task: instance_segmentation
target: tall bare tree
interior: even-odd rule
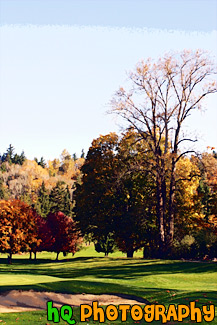
[[[132,72],[129,77],[132,85],[131,90],[119,89],[112,101],[112,112],[116,113],[122,117],[138,132],[142,139],[146,140],[148,144],[148,148],[154,157],[151,163],[155,174],[156,188],[156,207],[159,230],[159,251],[162,255],[167,254],[172,246],[174,233],[176,178],[176,164],[183,155],[192,152],[192,150],[180,151],[180,144],[186,141],[194,142],[195,140],[190,137],[183,136],[183,127],[186,120],[193,111],[201,108],[202,101],[208,95],[217,92],[217,84],[215,79],[212,79],[215,73],[215,66],[203,50],[191,51],[186,50],[177,54],[168,54],[154,63],[150,58],[146,62],[142,61],[137,65],[135,72]]]

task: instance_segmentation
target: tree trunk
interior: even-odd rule
[[[134,251],[135,250],[131,249],[127,251],[127,258],[133,258]]]
[[[147,246],[144,246],[143,249],[143,259],[147,258],[147,254],[148,256],[147,251]]]
[[[157,190],[156,188],[157,194],[157,207],[156,205],[158,223],[159,235],[159,257],[163,257],[165,248],[165,240],[164,217],[164,205],[162,191],[162,185],[159,174],[158,176],[157,174]]]
[[[169,255],[170,253],[172,248],[174,235],[174,224],[175,206],[175,165],[175,160],[173,157],[172,162],[171,176],[170,183],[169,202],[169,213],[168,224],[167,243],[167,248]]]
[[[31,261],[32,259],[32,251],[28,252],[30,253],[29,258]]]
[[[57,252],[56,259],[56,261],[58,261],[59,253],[61,252]]]
[[[12,264],[12,253],[9,253],[8,258],[8,264]]]
[[[172,249],[174,234],[174,225],[175,205],[175,192],[176,188],[175,173],[177,160],[177,156],[179,139],[179,134],[181,125],[180,118],[177,123],[177,127],[175,132],[174,147],[172,154],[172,163],[170,181],[169,202],[169,207],[168,226],[167,237],[166,242],[167,240],[167,250],[168,254],[170,254]]]
[[[34,252],[34,260],[36,260],[36,259],[37,255],[36,257],[37,253],[38,252]]]

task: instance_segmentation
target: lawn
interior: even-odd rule
[[[191,301],[197,301],[197,306],[200,307],[205,304],[213,304],[217,307],[217,264],[212,262],[191,262],[160,260],[145,260],[141,258],[141,252],[139,252],[134,259],[127,259],[123,254],[117,252],[106,258],[101,254],[95,253],[92,246],[90,246],[81,251],[73,257],[69,256],[57,262],[54,261],[55,255],[46,253],[39,254],[37,261],[29,261],[26,255],[15,257],[12,265],[7,265],[5,255],[0,260],[0,291],[2,292],[7,290],[14,289],[63,292],[68,293],[115,293],[132,295],[145,299],[151,303],[159,303],[167,306],[172,303],[179,304],[177,303],[187,304]],[[46,321],[46,313],[40,312],[33,312],[6,314],[0,314],[0,320],[7,324],[48,324]],[[79,308],[74,308],[75,320],[79,319]],[[116,321],[111,323],[120,324],[122,322]],[[211,324],[217,324],[216,318]],[[87,324],[94,324],[91,320]],[[59,324],[66,324],[65,321]]]

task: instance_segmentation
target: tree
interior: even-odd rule
[[[154,187],[151,173],[149,173],[149,165],[143,162],[152,156],[146,153],[147,145],[144,141],[140,141],[137,133],[132,130],[130,130],[121,136],[117,147],[116,166],[115,170],[116,178],[113,187],[114,195],[113,195],[115,235],[116,242],[120,250],[127,253],[127,257],[133,257],[134,252],[142,247],[147,251],[151,247],[153,256],[154,254],[152,243],[156,239],[155,230],[154,200],[153,199]]]
[[[183,135],[183,130],[184,124],[189,115],[196,109],[200,109],[203,99],[208,95],[217,92],[217,83],[210,78],[215,71],[213,64],[202,50],[198,50],[194,52],[184,51],[177,55],[167,55],[161,59],[154,63],[149,59],[145,62],[143,61],[138,64],[135,72],[130,74],[130,80],[133,86],[129,92],[121,87],[112,101],[112,111],[125,119],[135,130],[148,144],[148,151],[152,153],[153,159],[151,163],[155,174],[156,194],[156,212],[158,220],[159,244],[159,255],[164,256],[169,254],[173,245],[175,214],[175,194],[177,189],[176,182],[176,166],[181,157],[193,151],[193,150],[180,151],[180,145],[188,141],[192,142],[195,140]]]
[[[72,216],[73,212],[72,213],[73,206],[71,198],[70,189],[69,191],[69,186],[67,185],[65,190],[64,201],[64,213],[68,216]]]
[[[85,154],[84,149],[82,149],[80,158],[85,158]]]
[[[43,168],[47,167],[46,166],[46,163],[43,157],[42,156],[39,162],[38,160],[35,156],[34,160],[37,164]]]
[[[99,237],[96,243],[95,241],[95,248],[96,252],[100,253],[101,252],[105,253],[105,256],[108,256],[109,253],[113,253],[116,247],[115,248],[114,241],[114,235],[113,233],[109,233],[104,236],[103,235]]]
[[[199,185],[200,177],[200,172],[196,162],[196,158],[194,155],[190,158],[182,156],[177,163],[176,174],[176,187],[175,204],[176,208],[175,211],[175,215],[176,221],[174,225],[174,240],[179,243],[183,240],[185,236],[191,236],[201,223],[202,215],[200,209],[200,200],[198,196],[197,190]]]
[[[45,186],[44,180],[38,192],[38,196],[37,201],[34,206],[39,215],[43,216],[41,217],[46,217],[50,210],[49,194]]]
[[[126,252],[128,257],[133,257],[134,251],[151,243],[151,236],[154,240],[154,220],[152,203],[149,199],[153,190],[151,179],[146,170],[149,167],[140,164],[143,159],[143,152],[146,146],[145,142],[137,141],[138,134],[130,130],[119,139],[117,135],[113,133],[100,137],[92,142],[92,146],[89,149],[85,163],[82,168],[83,176],[82,183],[79,185],[74,193],[75,203],[75,219],[78,223],[81,230],[84,235],[89,235],[95,244],[96,251],[108,253],[112,252],[115,241],[121,251]]]
[[[15,151],[14,147],[10,144],[8,149],[7,149],[6,153],[5,153],[0,157],[1,162],[5,162],[6,161],[11,165],[12,163],[22,165],[26,159],[24,152],[23,150],[21,154],[22,155],[18,155]]]
[[[54,213],[54,212],[58,212],[60,211],[65,214],[69,216],[73,215],[72,214],[72,209],[73,205],[71,199],[71,197],[68,185],[66,187],[64,183],[65,182],[57,182],[56,186],[53,188],[50,194],[49,200],[50,202],[50,211]]]
[[[8,149],[7,150],[6,154],[5,155],[5,161],[8,161],[10,165],[11,164],[12,164],[14,156],[14,150],[15,150],[13,146],[10,144]]]
[[[34,215],[34,211],[26,204],[18,200],[10,200],[6,201],[1,199],[0,204],[0,252],[8,254],[9,262],[10,264],[12,257],[12,255],[17,253],[29,251],[31,245],[37,245],[38,242],[36,226]]]
[[[72,253],[74,256],[75,252],[79,249],[80,238],[80,234],[75,225],[75,223],[72,218],[65,215],[61,212],[57,212],[55,213],[49,213],[46,220],[47,226],[51,235],[50,245],[49,245],[47,250],[56,252],[57,254],[56,260],[58,260],[59,253],[62,252],[65,254],[68,253]]]
[[[49,226],[46,218],[41,217],[39,214],[35,213],[34,215],[35,223],[35,230],[37,233],[37,242],[30,243],[29,248],[30,256],[30,260],[32,257],[32,253],[34,253],[34,257],[36,260],[36,256],[37,252],[46,251],[51,251],[51,248],[55,241],[55,239],[52,233],[52,229]]]
[[[95,243],[98,250],[103,251],[107,255],[110,250],[111,252],[111,243],[114,247],[114,241],[113,234],[114,230],[113,217],[114,217],[113,208],[114,208],[112,198],[114,194],[112,187],[114,182],[115,168],[115,152],[118,141],[118,137],[115,133],[111,133],[105,136],[101,136],[97,139],[93,141],[91,147],[90,147],[84,164],[81,169],[82,173],[83,173],[82,184],[77,184],[75,192],[73,194],[73,198],[75,201],[75,206],[74,211],[75,215],[75,219],[83,235],[87,235]]]
[[[217,160],[214,152],[213,154],[203,153],[201,159],[198,159],[198,165],[200,169],[201,173],[201,178],[198,190],[200,197],[202,210],[205,217],[208,222],[210,216],[213,215],[217,216]]]
[[[24,152],[23,150],[21,153],[21,155],[16,154],[18,153],[15,154],[13,160],[11,161],[15,164],[23,165],[23,164],[26,159]]]

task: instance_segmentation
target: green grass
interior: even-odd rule
[[[144,260],[138,257],[143,252],[138,252],[137,256],[133,259],[126,259],[122,253],[117,252],[106,258],[101,254],[97,254],[94,250],[92,246],[83,249],[73,257],[69,256],[57,262],[54,261],[56,254],[44,253],[38,254],[38,260],[34,261],[29,261],[25,255],[15,257],[12,265],[7,265],[5,255],[0,260],[0,290],[1,292],[13,289],[27,290],[32,289],[39,291],[51,291],[67,293],[93,293],[98,294],[102,293],[125,294],[141,297],[151,303],[157,303],[168,305],[172,303],[179,304],[177,303],[187,304],[191,301],[198,300],[197,306],[200,307],[204,304],[209,304],[212,302],[217,307],[217,264],[204,262],[189,262],[162,260]],[[7,314],[0,314],[0,319],[9,324],[46,324],[46,312],[31,312]],[[115,324],[121,324],[121,322],[116,321]],[[76,308],[75,313],[80,312]],[[94,324],[91,321],[87,324]],[[212,323],[217,324],[214,320]]]

